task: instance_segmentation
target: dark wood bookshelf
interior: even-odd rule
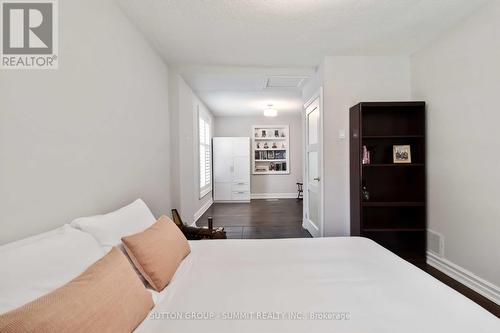
[[[425,102],[370,102],[356,104],[350,110],[350,175],[351,209],[351,235],[370,238],[403,258],[421,267],[425,266],[426,258],[426,161]],[[393,163],[393,145],[410,145],[412,163]],[[371,155],[370,164],[363,164],[363,146],[367,147]],[[363,200],[363,184],[369,192],[369,200]]]
[[[423,163],[414,163],[410,164],[364,164],[361,166],[366,167],[406,167],[423,167],[426,165]]]
[[[382,139],[401,138],[422,138],[425,136],[421,135],[411,135],[407,134],[409,135],[378,135],[372,136],[374,135],[368,136],[363,136],[363,139]]]
[[[393,207],[397,206],[400,207],[425,206],[425,202],[414,202],[394,201],[391,202],[389,201],[376,202],[372,201],[362,201],[362,206],[365,207]]]

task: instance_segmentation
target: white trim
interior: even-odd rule
[[[310,233],[311,233],[311,236],[316,237],[320,237],[319,232],[321,231],[308,219],[303,219],[302,226],[305,229]],[[316,230],[316,232],[311,232],[312,230]]]
[[[209,198],[211,199],[207,202],[196,212],[195,213],[193,217],[193,224],[192,222],[191,226],[196,226],[196,224],[197,220],[201,218],[201,217],[211,206],[214,203],[213,198]]]
[[[296,199],[298,194],[297,192],[293,193],[251,193],[251,199],[289,199],[294,198]]]
[[[439,270],[445,274],[478,293],[499,305],[500,305],[500,288],[497,286],[477,276],[473,273],[459,266],[444,258],[442,258],[429,251],[427,253],[427,263],[431,266]]]
[[[201,199],[207,195],[208,194],[212,192],[212,188],[207,186],[206,186],[202,189],[200,189],[200,195],[199,199]]]
[[[213,190],[213,174],[212,176],[213,168],[212,146],[213,130],[212,119],[206,110],[200,108],[200,102],[196,100],[197,118],[197,124],[195,133],[197,133],[196,137],[197,137],[196,141],[197,143],[196,147],[197,157],[194,159],[197,160],[197,168],[198,172],[197,179],[198,180],[197,185],[199,196],[198,198],[201,199]],[[200,141],[200,120],[203,120],[209,127],[209,142],[202,145],[209,149],[210,153],[210,183],[206,184],[204,187],[200,187],[201,179],[201,170],[200,147],[202,144]]]

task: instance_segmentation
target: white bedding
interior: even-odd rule
[[[191,243],[192,252],[183,262],[170,285],[161,293],[156,295],[158,303],[145,321],[137,328],[136,332],[216,332],[220,333],[245,332],[399,332],[465,332],[500,332],[500,320],[476,304],[419,269],[406,262],[368,239],[360,238],[321,238],[317,239],[246,240],[197,241]],[[323,320],[303,319],[312,314],[328,318]],[[246,320],[224,320],[238,315]],[[180,319],[195,315],[201,319],[192,320]],[[296,320],[283,320],[292,317]]]

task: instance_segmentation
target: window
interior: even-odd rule
[[[200,185],[200,197],[202,197],[209,193],[212,189],[211,174],[211,166],[212,162],[211,151],[210,128],[210,123],[209,118],[204,116],[200,114],[199,117],[199,167],[200,175],[199,173]]]

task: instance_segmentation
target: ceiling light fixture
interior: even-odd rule
[[[269,117],[276,117],[278,113],[279,112],[275,109],[274,109],[272,104],[270,104],[267,106],[269,107],[264,110],[264,116]]]

